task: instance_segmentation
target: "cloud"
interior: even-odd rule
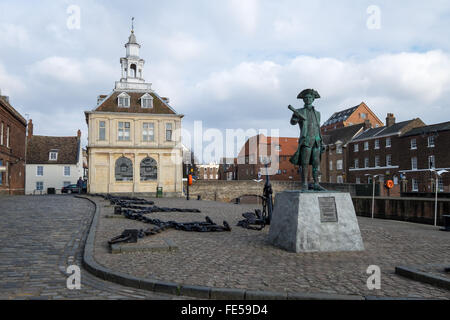
[[[29,47],[30,37],[27,29],[23,25],[19,25],[10,23],[2,23],[0,26],[0,39],[2,39],[2,45],[8,46],[14,48],[19,48],[21,49]]]
[[[44,77],[50,80],[55,80],[60,82],[78,84],[78,85],[87,84],[98,81],[100,79],[108,78],[111,79],[118,73],[119,68],[114,68],[97,58],[89,58],[82,60],[66,57],[53,56],[53,57],[46,58],[31,65],[29,69],[30,74],[35,77]]]
[[[4,95],[13,95],[13,96],[26,93],[26,86],[24,82],[20,79],[20,77],[8,73],[4,66],[0,63],[0,86],[1,94]]]

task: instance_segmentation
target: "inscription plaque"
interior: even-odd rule
[[[336,207],[335,197],[319,197],[318,199],[319,203],[320,213],[321,222],[338,222],[338,219]]]

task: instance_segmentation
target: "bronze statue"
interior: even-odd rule
[[[321,155],[324,150],[322,143],[322,138],[320,130],[320,112],[316,111],[312,104],[314,100],[320,98],[319,93],[313,89],[305,89],[296,97],[303,100],[305,104],[304,108],[296,109],[289,105],[288,107],[293,113],[290,121],[291,125],[299,124],[300,130],[301,132],[296,153],[290,158],[290,162],[300,167],[301,178],[303,185],[301,190],[308,190],[308,183],[307,179],[308,173],[308,166],[312,164],[312,170],[314,183],[313,190],[320,191],[326,190],[319,185],[318,177],[320,172],[320,167]]]

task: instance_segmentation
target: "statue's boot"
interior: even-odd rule
[[[309,189],[308,184],[306,177],[307,173],[307,166],[305,167],[301,167],[300,171],[301,171],[302,188],[303,191],[307,191]]]
[[[318,169],[314,169],[313,167],[313,175],[314,183],[314,187],[313,187],[315,191],[325,191],[325,189],[319,185],[318,180],[319,173]]]

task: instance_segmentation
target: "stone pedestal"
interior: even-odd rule
[[[269,232],[269,243],[291,252],[324,252],[347,251],[356,251],[365,250],[351,197],[349,193],[331,192],[318,192],[284,191],[276,195],[273,214]]]

